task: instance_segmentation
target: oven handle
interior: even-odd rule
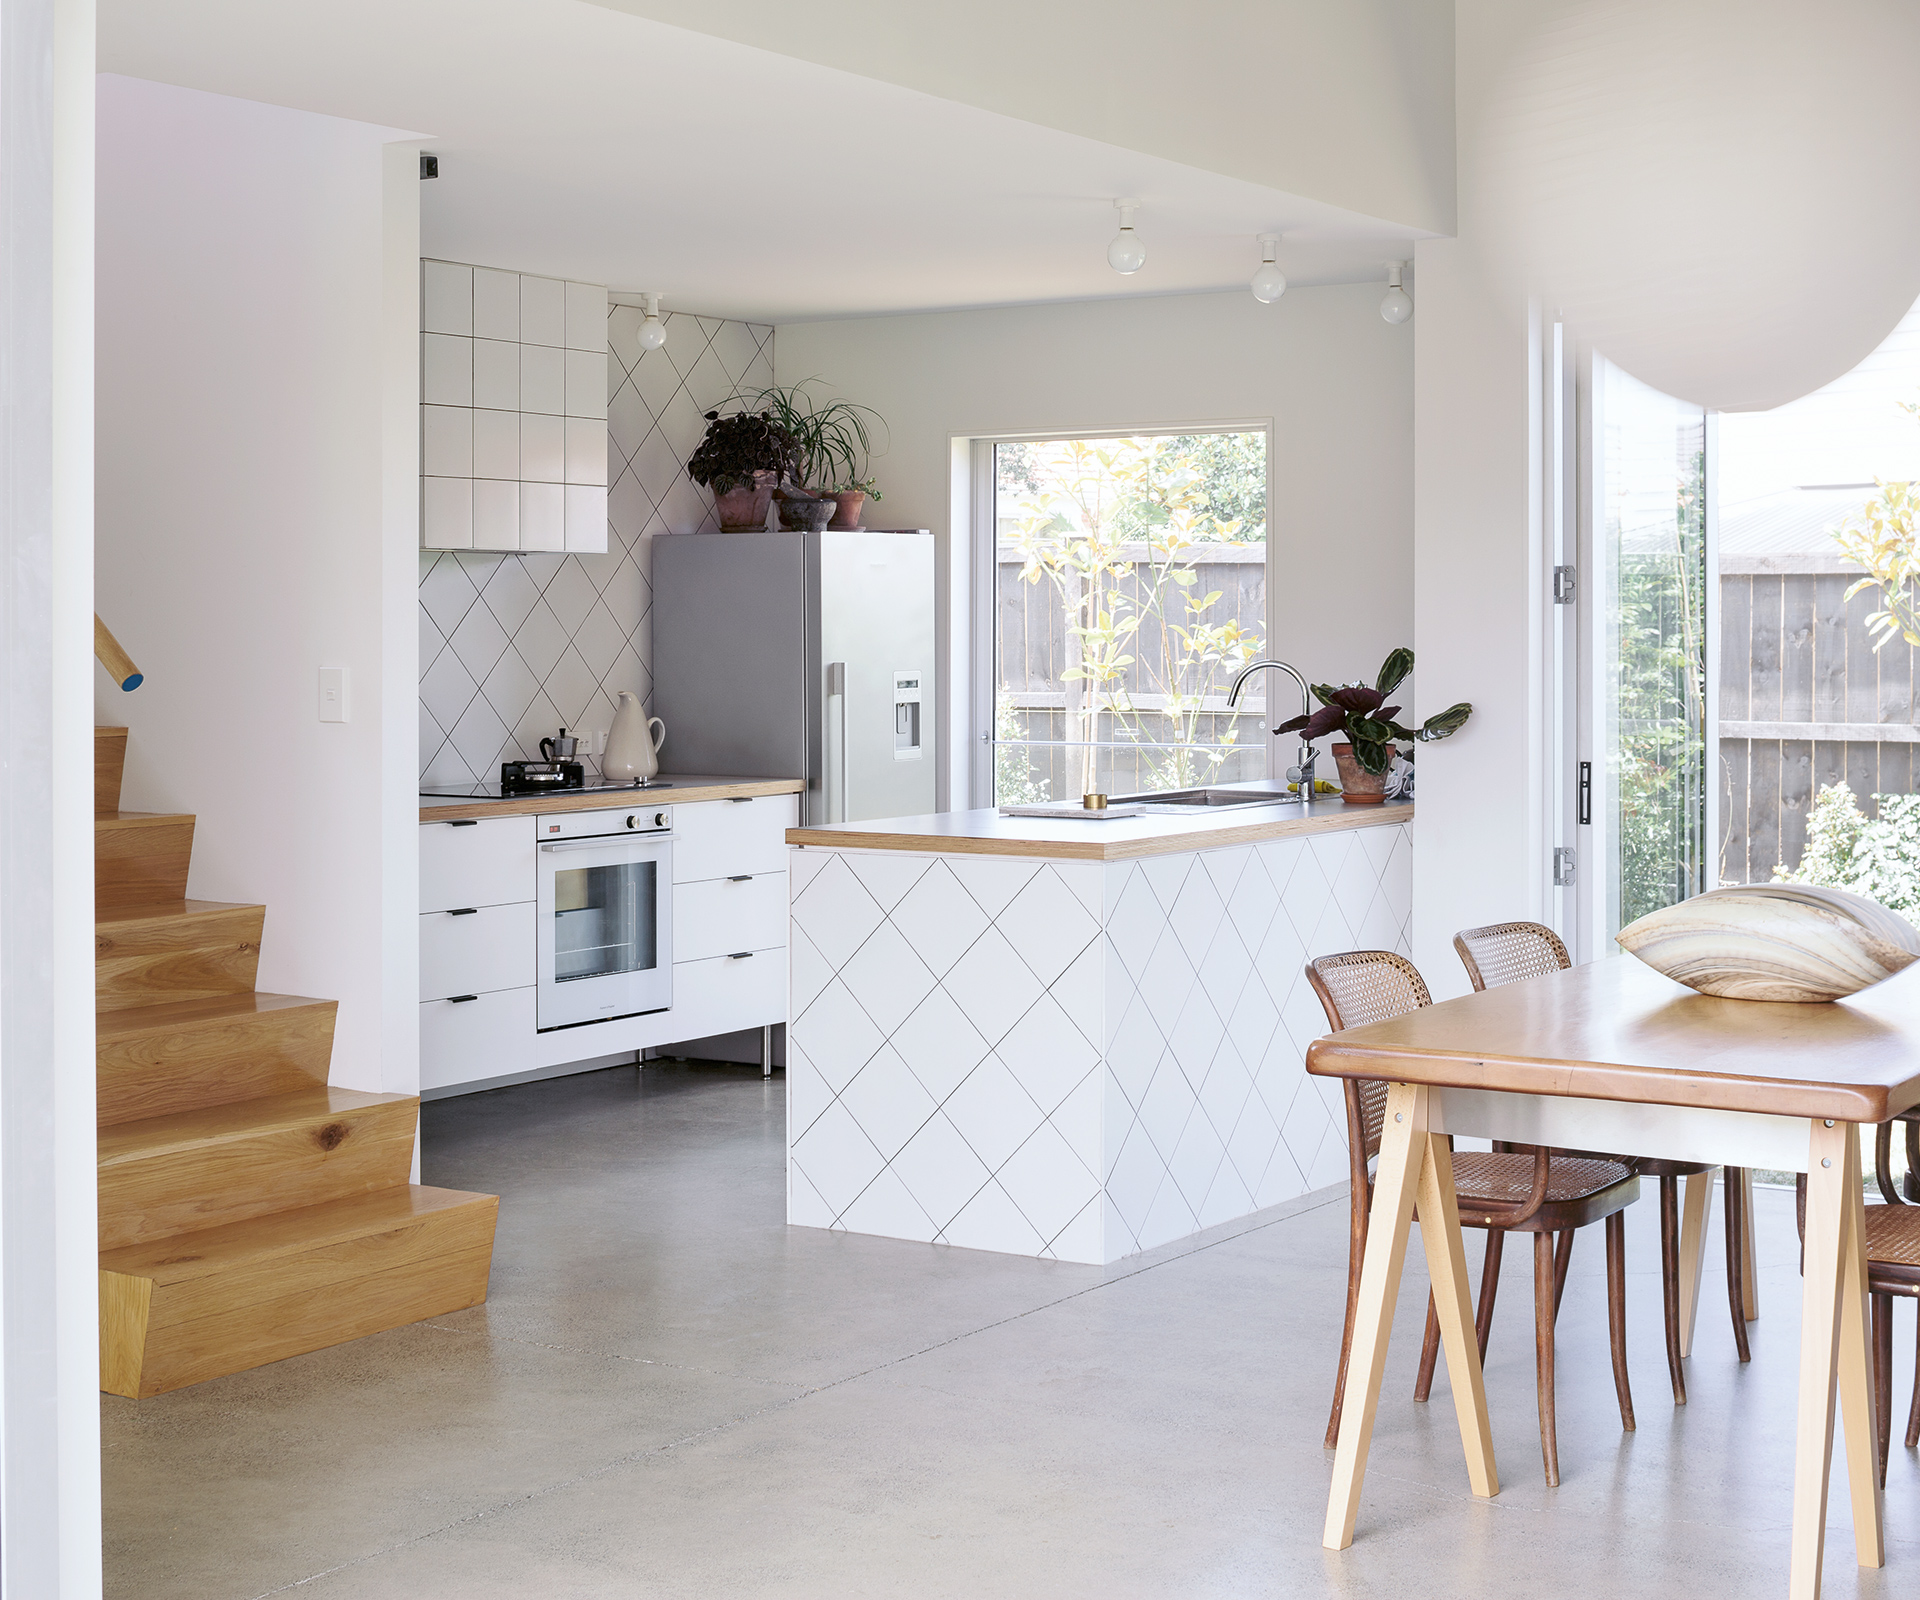
[[[663,830],[656,833],[629,835],[610,835],[574,841],[541,844],[540,849],[544,852],[559,852],[584,849],[603,849],[632,842],[639,839],[654,838],[671,841],[671,834]]]

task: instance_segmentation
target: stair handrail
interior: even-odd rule
[[[96,612],[94,618],[95,631],[94,642],[96,657],[124,691],[129,692],[139,688],[145,677]]]

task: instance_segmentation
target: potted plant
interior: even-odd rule
[[[1312,685],[1312,693],[1322,704],[1319,710],[1290,719],[1274,730],[1276,734],[1299,731],[1305,742],[1335,732],[1344,732],[1348,741],[1331,745],[1341,779],[1344,801],[1353,804],[1378,804],[1384,802],[1388,770],[1396,753],[1395,741],[1428,742],[1452,735],[1471,717],[1471,703],[1459,702],[1412,730],[1393,721],[1401,707],[1384,705],[1385,699],[1412,670],[1415,658],[1411,649],[1399,648],[1388,656],[1371,688],[1357,682],[1340,686]]]
[[[713,491],[722,531],[758,531],[764,529],[771,495],[783,477],[799,472],[800,452],[797,440],[766,411],[721,416],[717,410],[705,413],[708,427],[699,447],[686,464],[692,481]]]
[[[820,513],[806,502],[824,500],[832,503],[831,521],[820,524],[838,529],[858,529],[865,500],[882,498],[866,470],[871,450],[870,422],[885,424],[871,408],[837,398],[817,405],[806,386],[817,381],[811,378],[798,385],[769,387],[750,397],[740,397],[741,404],[767,414],[793,437],[799,450],[799,468],[791,488],[780,494],[783,526],[805,527]]]

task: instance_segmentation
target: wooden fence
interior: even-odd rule
[[[1720,880],[1728,884],[1770,881],[1775,864],[1797,866],[1805,844],[1808,809],[1817,790],[1836,782],[1847,782],[1869,816],[1875,814],[1874,793],[1912,793],[1918,772],[1916,710],[1920,708],[1920,653],[1898,639],[1876,653],[1864,619],[1881,605],[1874,589],[1843,599],[1859,570],[1824,554],[1722,558],[1721,573],[1719,772],[1721,805]]]

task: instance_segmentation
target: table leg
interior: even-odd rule
[[[1878,1566],[1881,1535],[1867,1362],[1864,1296],[1853,1289],[1864,1226],[1857,1130],[1852,1124],[1816,1121],[1811,1124],[1806,1223],[1800,1384],[1797,1422],[1790,1581],[1790,1600],[1819,1600],[1837,1387],[1844,1392],[1858,1554],[1863,1565]],[[1864,1475],[1853,1464],[1856,1455],[1866,1462],[1864,1495],[1857,1482]]]
[[[1704,1241],[1709,1222],[1715,1181],[1713,1171],[1690,1175],[1684,1179],[1679,1268],[1679,1323],[1680,1353],[1683,1359],[1690,1356],[1700,1295],[1705,1256]]]
[[[1850,1160],[1843,1220],[1845,1231],[1841,1268],[1839,1342],[1837,1376],[1858,1562],[1862,1567],[1884,1567],[1883,1505],[1879,1479],[1879,1443],[1869,1339],[1868,1292],[1865,1255],[1863,1186],[1857,1129],[1843,1124],[1847,1129]]]
[[[1432,1304],[1437,1312],[1471,1489],[1476,1496],[1491,1497],[1499,1492],[1475,1319],[1469,1296],[1469,1286],[1449,1145],[1446,1137],[1427,1134],[1418,1187],[1418,1206],[1421,1234],[1433,1287]]]
[[[1324,1547],[1338,1551],[1351,1545],[1418,1184],[1427,1149],[1428,1088],[1393,1082],[1388,1090],[1346,1379],[1346,1392],[1323,1539]]]

